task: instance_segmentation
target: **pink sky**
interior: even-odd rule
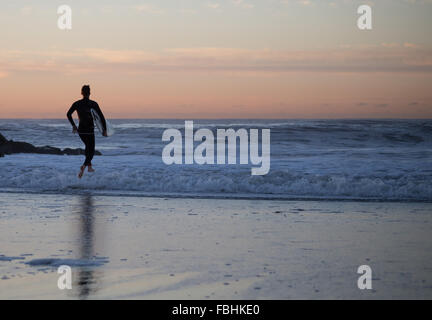
[[[355,1],[350,5],[319,7],[324,2],[296,3],[282,3],[279,11],[258,10],[258,2],[220,2],[219,6],[200,7],[196,11],[177,8],[179,15],[169,15],[174,7],[120,7],[110,11],[109,0],[107,7],[87,7],[75,5],[73,30],[61,31],[55,27],[56,16],[48,15],[49,7],[6,5],[2,14],[9,31],[3,28],[0,34],[4,40],[0,52],[0,118],[62,118],[73,101],[80,99],[80,89],[83,84],[91,84],[92,98],[97,101],[108,117],[115,118],[392,118],[431,118],[432,51],[428,37],[418,38],[416,28],[422,27],[421,16],[411,32],[401,36],[400,30],[391,31],[377,25],[377,29],[365,33],[355,29],[355,15],[342,15],[355,9]],[[325,14],[315,19],[322,19],[321,25],[302,25],[301,32],[294,33],[280,16],[288,4],[287,15],[294,10],[307,21],[324,8],[334,22],[325,19]],[[256,26],[257,17],[275,22],[276,26]],[[410,4],[412,10],[430,10],[431,5]],[[236,19],[250,28],[234,28]],[[21,24],[11,27],[18,17],[26,17]],[[120,18],[123,24],[117,26],[123,33],[112,26]],[[232,28],[223,29],[223,21]],[[55,22],[47,24],[47,16]],[[148,28],[155,29],[150,37]],[[333,22],[335,27],[327,28]]]

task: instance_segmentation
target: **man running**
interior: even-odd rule
[[[89,99],[90,93],[90,86],[85,84],[82,88],[81,93],[84,98],[73,103],[73,104],[67,113],[67,117],[73,128],[73,133],[78,133],[85,146],[85,159],[84,163],[81,167],[78,176],[80,179],[83,175],[86,167],[88,167],[88,172],[94,172],[91,161],[92,161],[95,151],[94,120],[91,111],[92,108],[97,112],[102,121],[103,127],[103,136],[107,137],[107,132],[106,121],[102,112],[99,107],[98,103]],[[77,127],[71,115],[76,111],[79,119],[79,126]]]

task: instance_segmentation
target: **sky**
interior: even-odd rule
[[[432,0],[223,0],[83,1],[79,0],[41,1],[2,0],[0,6],[0,118],[63,118],[72,103],[80,98],[81,85],[90,84],[92,92],[91,99],[96,100],[108,118],[170,118],[189,119],[212,118],[432,118]],[[372,7],[373,30],[359,30],[357,26],[357,8],[364,3]],[[59,30],[57,8],[65,3],[72,8],[72,30]]]

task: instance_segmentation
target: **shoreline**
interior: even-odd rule
[[[432,242],[430,237],[432,204],[427,203],[247,200],[193,199],[101,196],[95,195],[64,195],[0,193],[1,216],[0,241],[3,245],[0,254],[0,297],[6,299],[211,299],[347,299],[432,298]],[[57,289],[57,266],[63,263],[72,265],[73,290],[62,290]],[[370,265],[373,271],[373,290],[358,290],[357,285],[357,267],[365,264]]]
[[[85,195],[110,197],[155,198],[182,199],[235,200],[243,200],[278,201],[303,201],[312,202],[316,201],[329,202],[360,202],[383,203],[432,203],[432,200],[426,199],[391,199],[369,198],[362,198],[348,197],[344,198],[324,196],[322,198],[318,197],[300,196],[289,196],[283,197],[279,195],[271,195],[265,196],[253,194],[251,195],[240,195],[231,193],[223,194],[213,194],[209,193],[199,194],[162,193],[157,193],[133,191],[120,191],[113,190],[97,191],[89,189],[81,189],[80,191],[72,192],[56,191],[22,190],[10,188],[6,189],[0,189],[0,194],[24,194],[47,195],[56,195],[81,196]]]

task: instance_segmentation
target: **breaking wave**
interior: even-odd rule
[[[0,157],[0,191],[81,193],[86,192],[119,195],[145,195],[195,197],[273,198],[288,199],[296,198],[327,199],[355,199],[432,201],[432,120],[216,120],[194,121],[195,128],[207,127],[213,131],[217,128],[271,128],[271,170],[266,176],[251,176],[251,165],[184,165],[166,166],[160,158],[164,144],[160,139],[165,128],[183,129],[185,121],[171,120],[112,120],[118,134],[107,139],[97,136],[97,149],[103,153],[103,157],[95,157],[94,164],[97,171],[93,174],[86,174],[82,180],[76,179],[77,171],[83,159],[78,156],[63,156],[20,154]],[[0,120],[0,132],[9,139],[25,141],[38,145],[49,145],[62,148],[68,147],[75,148],[81,146],[81,141],[71,133],[67,120]]]

